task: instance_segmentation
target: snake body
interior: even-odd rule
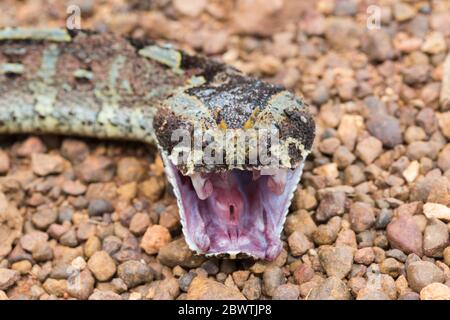
[[[173,187],[179,206],[184,235],[191,249],[204,254],[228,254],[232,256],[241,253],[259,258],[272,259],[281,251],[280,234],[294,190],[300,178],[304,161],[311,149],[314,137],[314,120],[301,100],[281,87],[248,77],[231,67],[202,57],[192,56],[169,45],[160,45],[151,41],[138,41],[107,33],[96,33],[84,31],[72,32],[62,29],[24,29],[9,28],[0,30],[0,134],[29,133],[45,133],[140,141],[158,146],[165,164],[167,176]],[[281,148],[275,148],[273,143],[266,146],[277,159],[278,167],[259,161],[248,163],[251,147],[225,151],[225,158],[233,156],[244,161],[225,161],[219,164],[202,163],[189,151],[183,162],[177,162],[176,154],[182,151],[172,135],[180,128],[193,139],[198,128],[210,133],[213,138],[227,130],[233,139],[250,130],[277,129]],[[259,178],[261,170],[281,170],[270,179],[270,174]],[[268,189],[275,190],[276,196],[263,200]],[[205,152],[205,146],[200,144],[200,156]],[[248,177],[253,171],[253,180]]]

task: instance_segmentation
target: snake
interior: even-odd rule
[[[140,142],[157,147],[163,162],[165,173],[177,202],[183,234],[189,249],[200,255],[234,258],[247,257],[271,261],[279,255],[283,248],[281,237],[285,220],[307,158],[311,151],[315,135],[315,121],[308,105],[300,98],[280,85],[272,84],[244,74],[235,68],[211,58],[177,49],[175,45],[148,39],[125,37],[113,33],[59,28],[7,28],[0,29],[0,134],[54,134]]]

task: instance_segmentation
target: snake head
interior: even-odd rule
[[[311,150],[315,133],[315,123],[307,107],[300,99],[281,87],[245,76],[236,70],[222,65],[202,66],[203,74],[195,74],[186,86],[178,89],[165,101],[154,119],[155,132],[167,170],[169,180],[177,197],[184,234],[189,247],[199,253],[230,256],[245,255],[270,260],[276,258],[282,249],[280,236],[293,194],[300,179],[304,162]]]

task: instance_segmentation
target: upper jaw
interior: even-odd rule
[[[226,183],[216,176],[197,174],[192,177],[183,176],[163,151],[163,159],[165,163],[168,179],[172,185],[177,199],[185,239],[191,250],[200,254],[213,255],[227,255],[233,257],[240,255],[244,255],[267,260],[274,260],[283,248],[280,236],[293,194],[300,179],[303,167],[303,162],[293,169],[270,172],[259,172],[260,176],[250,171],[235,171],[225,174],[230,181]],[[229,206],[233,207],[230,214]],[[280,186],[284,181],[284,187]]]

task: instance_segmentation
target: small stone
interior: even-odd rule
[[[286,219],[285,226],[284,226],[286,234],[290,235],[292,233],[296,230],[302,232],[305,236],[310,237],[317,228],[316,224],[309,213],[305,210],[300,210],[288,215]]]
[[[13,286],[20,278],[20,273],[14,270],[7,269],[5,268],[0,268],[0,290],[5,290]]]
[[[246,281],[248,280],[250,273],[248,270],[240,270],[238,271],[234,271],[232,275],[234,282],[238,288],[242,289]]]
[[[347,114],[342,116],[341,121],[338,128],[338,135],[342,142],[347,148],[347,149],[351,151],[353,150],[358,136],[364,127],[364,119],[359,115],[349,115]],[[381,146],[381,141],[380,144]]]
[[[123,263],[117,268],[117,272],[119,277],[124,281],[128,288],[133,288],[139,285],[153,280],[153,275],[149,267],[145,264],[139,261],[131,260]]]
[[[406,262],[407,258],[406,254],[401,251],[401,250],[396,249],[392,249],[385,252],[387,257],[391,257],[401,262]]]
[[[91,273],[87,268],[79,273],[75,272],[71,275],[67,281],[67,293],[73,297],[77,299],[83,300],[87,300],[92,293],[94,289],[95,280]]]
[[[193,0],[189,1],[179,0],[174,0],[173,3],[175,9],[182,14],[191,17],[196,17],[202,13],[206,6],[207,6],[208,2],[207,0]]]
[[[366,178],[363,170],[364,169],[357,165],[349,165],[345,170],[344,172],[345,176],[344,180],[345,184],[353,186],[365,181]]]
[[[450,267],[450,247],[449,245],[446,249],[445,247],[443,254],[444,260],[448,267],[449,265]]]
[[[426,217],[429,219],[435,218],[447,221],[450,221],[450,208],[444,205],[436,203],[426,203],[423,207],[423,211]]]
[[[43,287],[46,292],[50,295],[52,295],[58,297],[63,297],[67,290],[67,280],[61,279],[63,280],[58,280],[50,278],[49,278],[43,283]]]
[[[141,248],[148,254],[156,254],[161,248],[169,243],[172,239],[168,229],[159,225],[153,225],[148,228],[143,237],[141,241]]]
[[[34,213],[31,220],[36,227],[41,230],[45,230],[53,223],[57,221],[58,215],[57,211],[51,208],[47,207],[40,207],[36,213]]]
[[[287,283],[288,284],[283,284],[277,287],[274,291],[272,297],[273,300],[298,300],[300,293],[299,287],[298,286],[293,284]]]
[[[375,258],[375,254],[372,248],[368,247],[364,248],[362,248],[356,251],[355,253],[354,260],[356,263],[363,264],[368,266],[373,262]]]
[[[318,227],[312,234],[312,238],[315,244],[320,245],[332,244],[335,241],[340,230],[341,224],[341,218],[336,216],[336,217],[331,218],[327,224],[323,224]]]
[[[420,165],[418,161],[417,160],[413,160],[408,166],[402,173],[402,174],[406,181],[410,183],[415,181],[415,180],[419,174]]]
[[[439,283],[432,283],[424,287],[420,292],[420,300],[450,300],[450,288],[446,285]]]
[[[350,300],[351,296],[349,288],[345,284],[344,282],[337,277],[331,276],[325,280],[318,286],[312,289],[307,299],[310,300]]]
[[[88,300],[123,300],[123,298],[118,294],[112,291],[105,291],[95,290],[94,293],[89,296]]]
[[[387,227],[387,238],[391,246],[395,248],[399,249],[408,254],[411,253],[415,253],[420,256],[422,255],[422,234],[417,225],[412,217],[404,215],[396,219],[389,223]]]
[[[387,60],[393,59],[395,57],[395,53],[394,49],[392,45],[392,37],[388,32],[383,29],[369,31],[363,42],[363,48],[364,52],[368,55],[370,60],[377,62],[381,62]]]
[[[266,295],[271,296],[272,296],[276,288],[281,285],[286,281],[285,277],[281,268],[274,266],[267,268],[266,269],[263,274],[263,281],[264,285],[263,288]]]
[[[99,238],[95,236],[90,236],[84,245],[84,253],[87,258],[90,258],[95,252],[100,251],[102,246],[101,242]]]
[[[323,197],[316,212],[316,219],[319,221],[326,221],[332,217],[338,215],[343,215],[345,208],[346,196],[344,192],[327,192]]]
[[[70,229],[60,237],[59,241],[62,245],[70,247],[75,247],[79,244],[78,243],[76,232],[74,229]]]
[[[403,68],[401,72],[403,76],[403,80],[405,84],[410,85],[415,85],[427,82],[430,76],[430,68],[428,65],[422,64],[420,65],[414,65],[410,67],[404,68]]]
[[[353,251],[350,247],[346,246],[336,247],[326,246],[322,246],[319,251],[319,260],[322,266],[329,277],[336,277],[340,279],[345,278],[350,271],[352,267],[353,261]]]
[[[352,164],[355,161],[356,157],[351,153],[347,147],[343,146],[339,146],[333,155],[333,162],[337,163],[337,165],[339,169],[345,168]]]
[[[421,128],[423,128],[426,133],[428,134],[432,134],[437,129],[438,125],[438,123],[435,112],[432,108],[428,107],[424,108],[417,114],[416,119],[417,124],[419,124]]]
[[[378,214],[375,223],[375,228],[378,229],[384,229],[390,222],[393,216],[393,212],[390,210],[386,209],[382,209]]]
[[[217,260],[213,259],[210,259],[201,264],[201,268],[205,270],[206,271],[208,275],[215,275],[219,272],[219,268]]]
[[[302,233],[298,231],[295,231],[289,236],[288,241],[289,246],[291,254],[294,256],[300,256],[302,255],[310,249],[313,248],[313,243]]]
[[[381,113],[377,113],[372,116],[366,124],[369,132],[375,137],[381,141],[383,145],[388,148],[392,148],[396,145],[403,143],[402,132],[400,126],[399,120],[389,115]]]
[[[86,143],[80,140],[72,139],[64,139],[61,146],[61,153],[63,157],[67,159],[71,162],[75,164],[81,163],[88,155],[89,153],[89,149]]]
[[[32,265],[30,261],[26,260],[22,260],[12,264],[11,267],[11,269],[16,271],[20,273],[21,275],[25,275],[29,273],[31,271]]]
[[[22,248],[30,252],[32,252],[36,247],[44,245],[47,242],[48,238],[48,234],[40,231],[33,231],[21,237],[20,242]]]
[[[296,283],[300,285],[309,281],[313,278],[314,274],[314,270],[308,265],[304,264],[301,264],[301,265],[297,267],[293,274],[295,279]]]
[[[143,178],[145,174],[145,169],[139,160],[133,157],[124,157],[119,160],[117,167],[117,175],[119,179],[122,183],[136,182]]]
[[[372,289],[363,289],[361,290],[360,290],[357,296],[356,300],[390,300],[386,293],[385,294],[382,290]]]
[[[153,176],[148,179],[142,182],[138,185],[139,193],[146,198],[148,198],[150,202],[155,202],[159,200],[163,194],[163,193],[165,189],[165,180],[164,180],[160,177]]]
[[[106,182],[111,180],[115,174],[116,166],[114,162],[109,158],[102,156],[88,156],[84,161],[77,166],[76,171],[77,175],[79,179],[86,183],[102,182]]]
[[[119,251],[122,245],[122,240],[116,236],[112,235],[111,235],[109,236],[108,236],[103,240],[102,249],[103,250],[107,252],[108,254],[112,256],[114,254],[118,251]]]
[[[245,300],[245,298],[238,290],[228,287],[223,284],[208,278],[196,277],[192,281],[189,287],[186,298],[190,300]]]
[[[436,219],[432,219],[429,224],[425,229],[423,243],[424,252],[426,256],[433,257],[443,257],[443,250],[447,247],[449,239],[449,230],[446,224],[441,221]]]
[[[85,185],[78,181],[77,181],[68,180],[64,182],[62,188],[65,193],[69,195],[77,196],[81,195],[85,193],[87,189]]]
[[[333,155],[336,151],[337,149],[340,145],[340,141],[339,139],[335,137],[330,137],[332,138],[327,138],[321,141],[320,145],[319,146],[319,150],[323,153],[329,155]]]
[[[107,281],[113,277],[116,271],[116,266],[113,259],[109,256],[107,252],[103,251],[96,251],[91,257],[88,261],[88,266],[90,270],[98,281]]]
[[[245,283],[242,290],[242,294],[249,300],[256,300],[260,298],[262,290],[261,281],[259,278],[252,275]]]
[[[361,232],[366,230],[370,228],[375,222],[375,215],[373,207],[367,203],[363,202],[354,202],[350,208],[349,219],[350,220],[352,229],[357,232]]]
[[[444,136],[450,139],[450,111],[443,113],[439,113],[437,114],[439,126]]]
[[[402,2],[395,2],[394,5],[393,9],[394,16],[397,21],[402,22],[408,20],[412,18],[416,15],[416,10],[410,5],[406,3]]]
[[[41,139],[37,137],[31,136],[24,141],[17,150],[16,152],[19,157],[28,157],[35,153],[39,153],[41,154],[46,152],[47,150],[46,146],[43,143]]]
[[[384,260],[383,260],[380,265],[380,272],[384,274],[390,275],[391,277],[396,278],[401,274],[404,268],[404,265],[393,258],[388,258]]]
[[[438,157],[437,164],[438,167],[444,172],[448,170],[450,170],[450,144],[449,144],[443,148],[440,153]]]
[[[446,51],[447,47],[444,35],[442,33],[438,32],[430,32],[432,33],[428,34],[421,48],[424,52],[431,54],[438,54]]]
[[[381,154],[382,150],[382,142],[379,140],[373,137],[368,137],[359,142],[356,147],[356,151],[355,154],[368,165],[369,164],[370,164]]]
[[[8,172],[10,168],[10,159],[8,154],[4,151],[0,149],[0,174],[4,174]]]
[[[114,208],[112,204],[109,200],[103,199],[94,199],[89,202],[88,211],[89,215],[92,216],[101,216],[106,213],[110,213],[114,212]]]
[[[136,235],[142,235],[147,229],[151,222],[150,219],[149,215],[146,213],[137,213],[131,219],[129,228],[132,233]]]
[[[32,153],[32,169],[34,173],[40,176],[46,176],[50,174],[56,174],[61,173],[64,169],[64,162],[63,158],[57,155],[53,155],[38,153]]]
[[[398,300],[419,300],[420,298],[419,294],[415,292],[407,292],[400,296],[399,296]]]
[[[433,263],[426,261],[416,261],[409,264],[406,269],[407,273],[407,277],[409,285],[412,289],[418,293],[425,287],[430,284],[436,282],[443,283],[445,279],[443,271]]]

